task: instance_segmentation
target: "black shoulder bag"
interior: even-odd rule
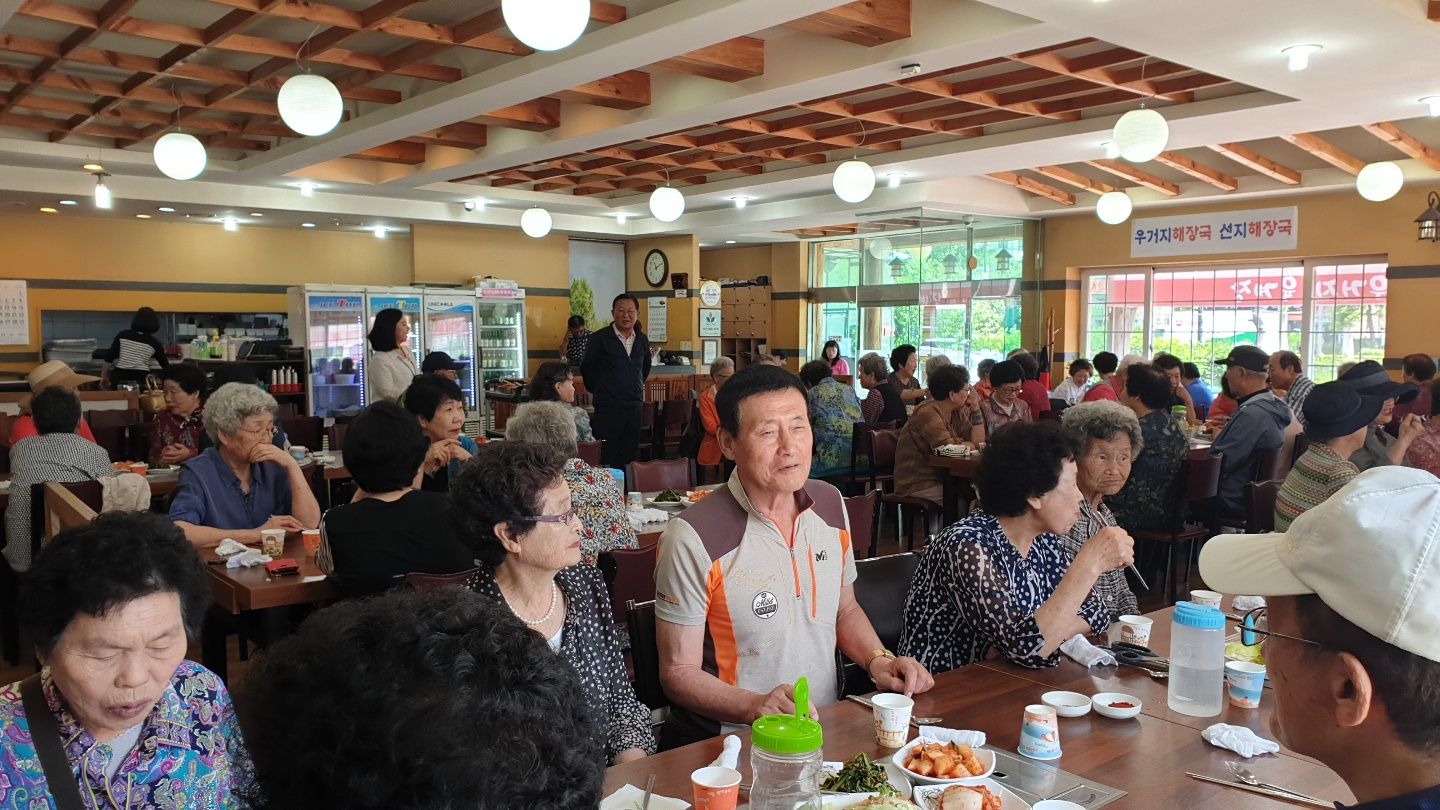
[[[40,673],[22,680],[20,685],[21,697],[35,750],[42,766],[49,792],[58,810],[84,810],[84,806],[76,779],[67,761],[57,724],[44,697]]]

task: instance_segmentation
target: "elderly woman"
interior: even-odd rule
[[[447,521],[436,518],[448,512],[447,496],[418,489],[420,467],[430,447],[415,418],[396,404],[383,401],[368,406],[348,426],[345,448],[345,464],[359,490],[351,502],[330,508],[320,523],[321,543],[315,562],[349,596],[365,595],[388,589],[409,573],[450,574],[474,568],[474,555],[456,539]]]
[[[878,353],[870,352],[860,358],[858,362],[858,378],[863,388],[869,392],[862,405],[863,421],[868,423],[883,422],[894,422],[901,427],[908,418],[908,412],[899,392],[887,376],[885,361]]]
[[[464,395],[456,382],[432,374],[416,377],[400,397],[400,405],[416,418],[430,445],[422,466],[423,477],[421,487],[426,491],[446,493],[453,478],[458,475],[461,467],[476,451],[479,443],[463,434],[465,416]]]
[[[1141,441],[1132,457],[1128,479],[1119,491],[1108,496],[1108,505],[1119,525],[1130,531],[1154,531],[1167,528],[1169,517],[1169,497],[1178,478],[1181,463],[1189,454],[1188,444],[1181,425],[1168,411],[1171,398],[1171,382],[1166,372],[1152,365],[1142,364],[1127,367],[1120,402],[1136,416],[1140,427]]]
[[[205,372],[194,362],[171,364],[165,369],[163,387],[166,410],[156,414],[151,426],[149,459],[152,464],[179,464],[200,454],[203,423],[201,399],[207,382]]]
[[[968,370],[962,366],[949,365],[941,367],[927,377],[931,399],[918,405],[899,435],[895,467],[895,490],[898,495],[925,498],[937,503],[943,502],[943,471],[928,463],[938,448],[948,445],[962,445],[974,450],[985,438],[985,429],[979,410],[979,403],[969,385]]]
[[[450,515],[463,540],[472,546],[481,564],[476,590],[505,606],[571,664],[580,677],[593,717],[605,727],[606,758],[612,765],[636,759],[656,751],[649,709],[636,699],[613,627],[613,607],[601,573],[594,567],[580,565],[582,554],[581,525],[564,475],[565,455],[551,446],[509,440],[483,446],[456,479]]]
[[[624,496],[616,479],[606,470],[593,468],[578,457],[577,443],[568,422],[569,416],[559,402],[533,402],[520,405],[507,423],[506,440],[546,445],[563,453],[566,458],[563,474],[581,523],[580,539],[583,563],[594,566],[599,554],[618,548],[632,549],[637,547],[637,539],[626,510]]]
[[[32,397],[30,404],[35,427],[39,434],[21,440],[13,446],[10,456],[11,476],[10,500],[5,512],[6,543],[3,553],[13,570],[24,572],[31,563],[32,538],[32,487],[36,484],[51,482],[71,483],[89,481],[116,475],[105,450],[76,434],[76,426],[81,420],[81,406],[76,393],[62,387],[49,387]]]
[[[924,367],[925,378],[927,382],[932,375],[941,368],[952,365],[952,361],[945,354],[937,354],[929,357],[926,361]]]
[[[819,360],[806,363],[799,375],[807,390],[807,402],[814,443],[810,477],[819,478],[848,472],[850,468],[853,425],[864,420],[860,404],[851,386],[842,384],[833,378],[829,365]]]
[[[268,393],[244,383],[227,383],[209,398],[202,416],[206,431],[214,444],[182,466],[169,515],[198,548],[211,548],[228,538],[251,545],[260,543],[262,529],[283,529],[289,533],[317,527],[321,514],[309,481],[294,457],[273,445],[275,401]]]
[[[1093,367],[1090,361],[1084,358],[1078,358],[1071,362],[1067,369],[1069,376],[1050,394],[1051,398],[1062,400],[1069,405],[1074,405],[1083,400],[1089,386],[1089,380],[1093,373]]]
[[[34,642],[42,671],[0,691],[0,722],[7,731],[0,740],[0,782],[7,794],[6,807],[66,807],[62,794],[69,791],[80,808],[231,808],[250,767],[226,687],[215,674],[185,658],[188,643],[198,643],[199,626],[212,599],[203,563],[180,531],[162,516],[138,511],[101,514],[93,523],[63,531],[41,552],[28,576],[20,601],[21,630]],[[65,758],[47,769],[42,742],[46,737]],[[50,781],[46,770],[69,777]]]
[[[367,337],[372,353],[367,371],[373,400],[397,400],[414,378],[420,374],[414,355],[408,346],[411,329],[410,317],[397,309],[389,308],[377,313]]]
[[[1362,395],[1338,381],[1316,385],[1305,398],[1301,407],[1306,418],[1308,447],[1288,473],[1276,497],[1274,513],[1276,531],[1285,532],[1300,515],[1324,502],[1359,475],[1359,470],[1348,459],[1363,446],[1372,423],[1383,410],[1384,403],[1380,398]],[[1407,461],[1412,463],[1415,452],[1420,443],[1418,438],[1411,446]]]
[[[717,467],[722,464],[723,456],[718,442],[719,418],[715,403],[717,394],[726,381],[735,374],[735,364],[730,358],[722,356],[713,361],[709,369],[713,385],[700,394],[698,407],[700,420],[704,433],[697,455],[697,464],[703,467]]]
[[[1058,537],[1070,530],[1080,515],[1081,494],[1076,481],[1080,447],[1054,423],[1012,424],[992,434],[975,481],[983,507],[945,530],[927,545],[912,579],[905,604],[902,636],[897,653],[916,657],[932,673],[968,666],[995,653],[1021,666],[1040,668],[1056,665],[1060,646],[1077,635],[1105,632],[1111,622],[1108,610],[1093,590],[1100,575],[1133,563],[1133,541],[1122,529],[1106,528],[1091,537],[1072,560]]]
[[[1348,458],[1360,472],[1376,467],[1402,464],[1411,444],[1426,428],[1420,417],[1412,413],[1407,415],[1398,424],[1398,437],[1386,432],[1385,427],[1393,421],[1396,404],[1407,404],[1418,398],[1418,388],[1412,383],[1393,383],[1381,364],[1375,361],[1367,360],[1356,364],[1339,376],[1338,381],[1362,395],[1384,400],[1384,406],[1366,434],[1364,445]]]
[[[573,375],[569,366],[562,362],[552,361],[541,365],[528,386],[528,400],[536,402],[558,402],[563,404],[574,422],[574,430],[577,442],[595,442],[588,413],[574,404],[576,396]]]
[[[59,387],[73,392],[81,386],[98,381],[98,377],[77,374],[64,361],[49,361],[32,369],[27,375],[27,382],[32,396],[37,395],[44,390],[51,387]],[[22,402],[20,415],[12,419],[10,424],[9,441],[13,448],[22,439],[38,435],[28,402]],[[80,419],[76,429],[77,435],[94,444],[95,438],[86,420]]]
[[[1008,360],[994,364],[991,370],[989,380],[994,388],[990,398],[982,401],[980,410],[988,432],[993,433],[1003,426],[1018,422],[1030,422],[1035,420],[1029,405],[1020,398],[1025,381],[1025,372],[1021,365],[1015,361]]]
[[[1061,545],[1072,559],[1077,557],[1084,545],[1104,529],[1119,526],[1103,499],[1118,493],[1129,477],[1132,461],[1143,445],[1140,425],[1134,413],[1116,402],[1078,403],[1065,411],[1061,425],[1081,442],[1082,450],[1077,463],[1077,484],[1083,497],[1080,503],[1081,516],[1067,534],[1060,536]],[[1097,579],[1093,593],[1105,606],[1112,621],[1139,612],[1137,599],[1125,579],[1124,570],[1105,571]]]
[[[292,635],[258,655],[247,676],[242,714],[253,753],[254,782],[243,791],[249,810],[315,810],[319,808],[427,808],[592,810],[599,805],[604,774],[603,734],[599,734],[574,670],[556,663],[554,654],[502,604],[459,588],[427,593],[404,589],[363,600],[347,600],[314,614]]]

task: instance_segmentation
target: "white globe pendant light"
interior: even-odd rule
[[[868,250],[873,257],[878,260],[885,260],[893,251],[893,244],[889,238],[881,236],[873,239],[869,240]]]
[[[853,159],[842,163],[836,168],[832,178],[832,185],[837,196],[844,201],[850,203],[864,202],[872,193],[876,184],[876,176],[873,168],[863,161]]]
[[[1362,168],[1356,179],[1356,188],[1360,195],[1367,200],[1379,202],[1390,199],[1400,191],[1404,181],[1403,172],[1396,163],[1386,161],[1369,164]]]
[[[652,214],[660,221],[668,223],[678,220],[685,210],[685,200],[683,194],[673,187],[664,186],[655,189],[649,199],[649,207]]]
[[[1117,122],[1112,133],[1113,140],[1122,158],[1133,163],[1140,163],[1152,160],[1164,150],[1168,141],[1168,124],[1160,113],[1150,109],[1142,108],[1125,113]]]
[[[311,74],[299,74],[286,80],[279,91],[277,102],[281,119],[290,128],[301,135],[310,136],[323,135],[336,128],[343,114],[343,100],[338,89],[331,81],[322,76]]]
[[[1132,202],[1126,193],[1122,191],[1112,191],[1101,196],[1097,202],[1096,215],[1103,222],[1110,225],[1120,224],[1129,218],[1133,207]]]
[[[553,223],[552,217],[549,212],[539,207],[526,210],[521,217],[521,227],[525,234],[533,238],[542,238],[550,233]]]
[[[538,51],[556,51],[567,47],[575,42],[584,32],[588,23],[591,9],[589,0],[503,0],[501,8],[505,24],[512,34],[524,44]]]
[[[203,144],[192,135],[181,133],[169,133],[158,139],[153,150],[153,159],[158,169],[167,176],[177,180],[187,180],[195,178],[203,172],[207,163],[207,155]]]

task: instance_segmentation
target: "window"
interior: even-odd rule
[[[1174,268],[1128,268],[1087,272],[1084,276],[1086,314],[1084,344],[1088,357],[1103,350],[1122,356],[1130,352],[1149,357],[1163,350],[1196,364],[1209,387],[1218,390],[1222,369],[1212,363],[1238,344],[1256,345],[1269,352],[1290,349],[1303,357],[1308,375],[1318,383],[1335,379],[1335,367],[1350,360],[1384,359],[1386,263],[1379,259],[1347,260],[1322,259],[1275,263]]]

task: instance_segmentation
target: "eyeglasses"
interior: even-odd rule
[[[1268,630],[1268,621],[1266,608],[1261,607],[1250,611],[1242,616],[1227,615],[1227,618],[1235,621],[1241,625],[1241,643],[1249,648],[1261,645],[1267,637],[1275,637],[1303,643],[1328,650],[1328,646],[1312,640],[1288,635]]]
[[[1002,385],[997,390],[1010,394],[1019,394],[1023,389],[1023,385],[1015,385]]]
[[[573,507],[565,513],[558,515],[538,515],[522,518],[520,519],[525,522],[542,522],[567,524],[574,520],[578,519],[578,509]]]
[[[253,429],[242,428],[240,432],[248,433],[253,435],[273,437],[277,435],[279,431],[278,427],[273,424],[265,428]]]

